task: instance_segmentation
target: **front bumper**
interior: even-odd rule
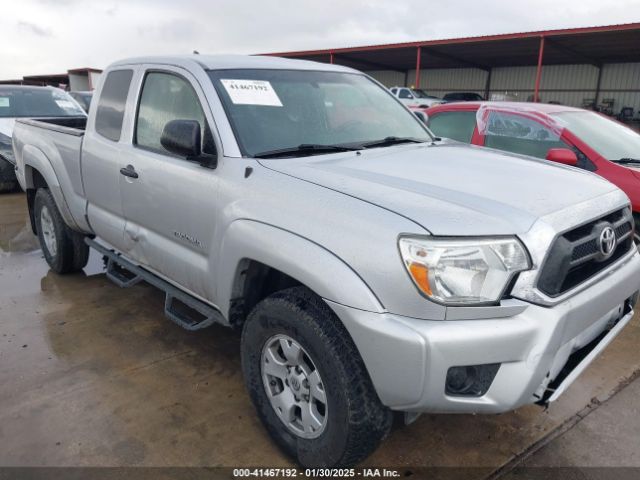
[[[508,300],[509,308],[520,313],[505,317],[496,315],[486,319],[429,321],[388,314],[380,314],[358,310],[326,301],[342,320],[358,348],[382,403],[395,410],[421,412],[499,413],[542,400],[554,400],[616,335],[631,319],[633,311],[624,310],[626,301],[640,289],[640,255],[636,252],[620,263],[596,284],[552,307],[540,306],[517,300]],[[457,366],[495,364],[501,364],[495,377],[484,395],[476,397],[451,396],[445,393],[446,376],[449,368]],[[567,376],[565,367],[571,355],[598,339],[616,321],[616,325]],[[549,395],[547,388],[550,383],[557,393]],[[558,386],[551,383],[555,378],[563,380]]]

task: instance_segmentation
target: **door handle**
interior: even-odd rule
[[[120,169],[120,173],[125,176],[128,177],[132,178],[137,179],[139,175],[138,174],[135,170],[135,168],[131,165],[127,165],[127,166]]]

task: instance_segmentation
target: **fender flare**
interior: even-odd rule
[[[306,238],[284,229],[255,220],[240,219],[231,223],[226,231],[218,252],[219,266],[217,278],[219,306],[223,312],[229,312],[235,282],[245,259],[256,261],[282,272],[306,286],[322,298],[344,305],[362,310],[380,313],[385,311],[382,304],[362,278],[343,260],[322,246]]]
[[[50,162],[44,153],[39,149],[31,145],[26,145],[23,149],[21,157],[22,157],[24,168],[24,186],[25,190],[34,188],[33,170],[38,171],[45,181],[66,224],[73,229],[80,230],[72,216],[55,172]]]

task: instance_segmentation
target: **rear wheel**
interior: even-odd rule
[[[48,189],[42,188],[37,191],[34,202],[34,213],[37,233],[42,251],[47,262],[53,271],[60,274],[75,272],[82,270],[88,262],[89,248],[84,242],[84,236],[72,230],[65,224],[52,196]]]
[[[244,326],[242,336],[242,367],[248,391],[261,419],[274,440],[304,467],[348,467],[360,462],[374,450],[391,429],[392,412],[381,404],[358,352],[346,329],[324,301],[304,287],[296,287],[275,293],[258,304],[249,316]]]

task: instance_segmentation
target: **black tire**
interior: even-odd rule
[[[58,274],[78,272],[84,268],[88,262],[89,248],[84,242],[84,236],[70,229],[65,223],[49,190],[44,188],[37,190],[34,202],[34,213],[38,238],[45,258],[51,269]],[[43,209],[45,209],[51,221],[51,232],[47,226],[43,230],[42,217]],[[55,242],[55,251],[50,251],[45,240],[45,234]]]
[[[18,182],[16,177],[14,165],[2,158],[0,158],[0,193],[15,191],[18,186]]]
[[[282,449],[304,467],[350,467],[361,461],[374,451],[389,432],[393,421],[392,412],[381,404],[360,356],[350,336],[340,321],[323,300],[304,287],[294,287],[274,294],[259,303],[250,314],[243,328],[241,345],[243,375],[252,401],[269,433]],[[327,402],[327,418],[325,428],[317,438],[308,439],[292,433],[276,414],[267,394],[262,377],[262,354],[265,344],[276,335],[285,335],[297,341],[314,363],[322,379]]]

